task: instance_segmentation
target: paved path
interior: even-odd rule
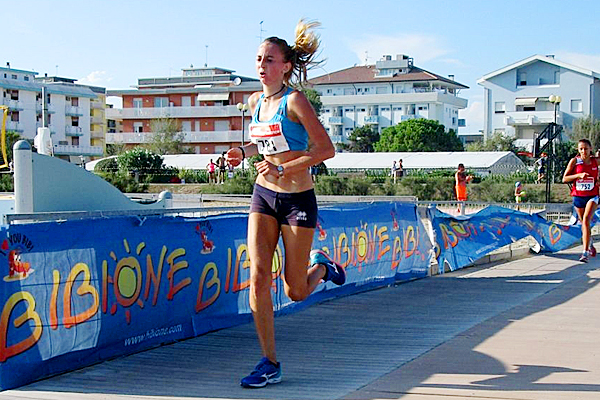
[[[140,399],[183,400],[206,399],[369,399],[445,400],[522,399],[600,399],[600,258],[585,264],[577,262],[580,247],[549,256],[536,256],[491,266],[478,267],[333,300],[276,320],[279,357],[283,366],[284,382],[263,389],[251,390],[239,388],[239,379],[251,370],[260,357],[253,326],[248,324],[118,359],[0,393],[0,399],[76,399],[93,400]]]

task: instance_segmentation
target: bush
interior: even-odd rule
[[[113,158],[109,158],[101,160],[96,164],[94,168],[94,172],[98,173],[103,172],[108,172],[115,173],[118,171],[119,167],[117,161],[117,160],[114,156]]]
[[[14,192],[14,182],[13,175],[11,174],[0,174],[0,191],[3,192]]]
[[[140,179],[144,179],[145,175],[156,174],[161,174],[164,168],[162,157],[144,148],[137,147],[118,156],[117,159],[119,170],[124,173],[135,174],[135,173],[139,174]]]
[[[204,170],[193,170],[181,169],[178,173],[179,178],[186,183],[208,183],[208,172]]]
[[[315,183],[315,193],[319,195],[345,195],[351,193],[347,193],[347,186],[346,184],[347,178],[340,178],[336,176],[321,176]]]
[[[119,172],[115,173],[111,172],[103,172],[98,174],[102,178],[111,184],[124,193],[140,193],[147,192],[149,187],[148,183],[140,183],[135,180],[135,178],[126,173]]]
[[[254,182],[254,178],[246,176],[236,175],[232,178],[226,180],[224,184],[220,185],[207,185],[202,187],[201,192],[204,193],[212,193],[235,194],[251,194],[253,190]]]

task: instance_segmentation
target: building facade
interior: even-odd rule
[[[593,71],[567,64],[556,59],[552,56],[535,55],[485,75],[477,81],[484,89],[484,134],[486,138],[497,132],[516,138],[516,146],[531,147],[533,138],[541,133],[549,123],[555,122],[564,126],[567,130],[572,128],[573,122],[577,119],[590,115],[597,119],[600,115],[600,74]],[[555,101],[560,97],[560,102]]]
[[[7,106],[9,110],[9,115],[5,130],[14,132],[26,139],[33,139],[37,133],[37,128],[42,127],[43,117],[43,109],[42,92],[46,92],[47,110],[47,125],[51,133],[54,155],[62,158],[69,159],[75,157],[74,161],[79,162],[80,157],[101,157],[104,153],[103,146],[93,142],[91,133],[93,123],[91,115],[92,101],[103,102],[88,86],[75,84],[73,79],[50,77],[36,78],[36,72],[13,69],[8,64],[6,68],[0,68],[0,104]],[[105,121],[98,121],[103,125]],[[96,90],[105,90],[100,87]]]
[[[409,119],[423,118],[436,120],[445,126],[446,130],[452,129],[457,133],[459,125],[458,111],[467,107],[467,100],[457,96],[459,91],[469,87],[454,81],[453,76],[446,78],[413,66],[413,58],[400,54],[394,59],[390,56],[385,56],[374,65],[356,66],[312,79],[309,82],[320,95],[323,106],[321,116],[323,124],[334,143],[347,143],[350,133],[356,128],[366,125],[372,125],[379,133],[383,129]]]
[[[219,153],[248,140],[248,124],[251,116],[237,108],[238,103],[246,104],[252,92],[263,90],[259,80],[237,75],[233,71],[221,68],[196,68],[182,69],[182,76],[178,77],[138,79],[138,83],[133,90],[109,90],[106,95],[122,97],[122,109],[112,108],[106,109],[110,127],[107,136],[107,143],[122,143],[132,147],[139,144],[150,143],[157,132],[153,132],[153,121],[165,117],[176,119],[184,138],[184,145],[196,154]]]

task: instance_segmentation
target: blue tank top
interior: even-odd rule
[[[277,111],[273,117],[268,121],[262,122],[258,120],[261,105],[264,98],[264,94],[261,95],[256,106],[249,129],[250,138],[252,142],[257,145],[259,154],[270,155],[290,151],[306,150],[308,147],[308,133],[302,124],[290,120],[287,116],[287,102],[288,96],[294,89],[288,88],[282,97]]]

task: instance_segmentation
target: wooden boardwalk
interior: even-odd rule
[[[460,371],[461,360],[452,353],[452,340],[466,339],[469,354],[485,341],[499,334],[516,321],[506,313],[518,311],[522,318],[559,307],[581,294],[595,294],[596,304],[600,303],[599,273],[600,261],[594,259],[588,264],[577,263],[577,248],[552,256],[536,256],[495,265],[489,265],[424,279],[333,300],[276,319],[278,356],[283,368],[283,383],[256,390],[242,389],[238,380],[249,372],[260,356],[253,324],[247,324],[106,362],[0,393],[0,399],[82,399],[96,400],[139,399],[184,400],[207,399],[406,399],[505,399],[600,398],[600,362],[570,360],[565,362],[571,369],[586,371],[581,378],[588,386],[579,386],[582,396],[573,396],[565,390],[566,397],[556,397],[550,389],[540,397],[528,397],[531,393],[512,387],[519,395],[501,389],[475,396],[467,384],[464,392],[455,392],[451,384],[438,386],[441,397],[416,394],[425,381],[447,371]],[[438,349],[448,348],[447,352],[436,355],[435,361],[443,365],[420,363],[417,380],[415,373],[404,373]],[[600,323],[586,324],[595,336],[593,344],[597,360]],[[589,315],[578,308],[580,318],[598,319],[598,315]],[[568,340],[576,345],[578,332],[570,332]],[[496,360],[496,371],[512,361]],[[470,330],[480,327],[485,334],[469,335]],[[591,350],[583,349],[582,358]],[[540,357],[531,347],[532,356]],[[556,288],[570,289],[557,293]]]

